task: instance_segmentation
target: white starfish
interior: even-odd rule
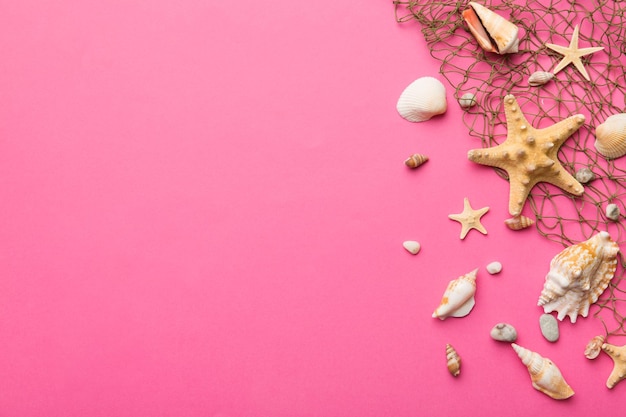
[[[579,27],[576,25],[572,36],[569,47],[561,46],[549,43],[545,43],[546,46],[564,56],[552,73],[556,74],[557,73],[571,63],[574,65],[587,81],[590,81],[590,78],[580,59],[582,57],[599,51],[605,49],[601,47],[578,48]]]

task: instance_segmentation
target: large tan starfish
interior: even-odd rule
[[[520,215],[524,204],[531,189],[539,182],[547,182],[575,195],[581,195],[584,190],[583,186],[563,168],[557,157],[558,150],[565,140],[579,128],[585,122],[585,117],[581,114],[574,115],[558,123],[543,129],[536,129],[531,126],[522,113],[516,100],[512,94],[504,97],[504,105],[507,127],[507,138],[502,144],[484,149],[476,149],[468,151],[468,159],[474,162],[503,169],[508,173],[510,185],[509,210],[510,214],[514,216]]]
[[[620,347],[605,343],[602,346],[602,350],[608,354],[612,359],[614,363],[614,367],[608,379],[606,384],[609,389],[611,389],[618,383],[622,380],[626,378],[626,345]]]
[[[483,225],[481,224],[480,219],[490,208],[486,207],[476,210],[472,208],[467,197],[464,197],[464,208],[462,213],[456,214],[450,214],[448,217],[453,220],[460,222],[462,226],[460,237],[463,240],[471,229],[475,229],[483,234],[487,234],[487,232]]]
[[[574,65],[587,81],[590,81],[590,78],[580,59],[582,57],[599,51],[605,49],[601,47],[578,48],[579,27],[575,26],[574,32],[571,39],[569,47],[560,46],[550,43],[546,43],[545,46],[564,56],[552,73],[556,74],[557,73],[571,63]]]

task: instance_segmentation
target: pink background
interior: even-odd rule
[[[592,318],[561,324],[561,339],[552,345],[539,334],[537,300],[550,260],[562,247],[540,237],[533,229],[518,233],[506,229],[508,185],[491,170],[467,161],[467,150],[480,145],[469,137],[449,87],[447,114],[424,124],[410,124],[399,117],[394,106],[403,87],[422,75],[438,76],[438,63],[428,55],[418,24],[396,24],[391,1],[237,2],[203,0],[0,1],[0,416],[200,416],[219,417],[272,416],[570,415],[611,414],[623,403],[626,383],[610,391],[604,386],[613,364],[606,354],[591,362],[581,355],[589,338],[604,331],[599,321]],[[557,402],[531,388],[529,375],[509,345],[490,340],[489,329],[502,320],[518,327],[519,343],[555,361],[577,394],[567,402]],[[430,318],[449,280],[479,267],[476,307],[468,317],[443,321]],[[461,212],[465,196],[475,208],[492,207],[483,220],[488,236],[472,231],[464,241],[459,240],[460,225],[446,216]],[[464,360],[460,378],[452,379],[445,367],[445,343],[454,344]],[[407,170],[402,161],[416,151],[432,159],[417,171]],[[407,238],[421,241],[423,251],[413,257],[400,246]],[[483,266],[496,259],[505,266],[501,275],[489,276]]]

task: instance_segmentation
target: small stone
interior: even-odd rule
[[[490,263],[486,266],[488,273],[493,274],[491,275],[498,274],[502,269],[502,264],[499,262],[495,261]]]
[[[606,216],[610,219],[614,221],[618,221],[620,216],[620,211],[619,206],[613,203],[606,205]]]
[[[460,97],[459,102],[459,104],[462,108],[467,109],[472,107],[477,104],[476,103],[476,98],[474,94],[472,93],[465,93],[464,95]]]
[[[542,334],[548,341],[552,342],[556,342],[559,338],[559,329],[557,319],[553,315],[549,314],[542,314],[539,321]]]
[[[576,180],[583,184],[589,183],[590,182],[595,179],[595,174],[588,168],[582,168],[576,172],[575,176]]]
[[[416,241],[407,241],[403,242],[403,247],[409,252],[414,255],[415,255],[420,251],[421,247],[421,245]]]
[[[506,323],[497,323],[492,329],[490,333],[491,336],[494,340],[506,342],[515,342],[517,339],[517,332],[515,328],[511,325]]]

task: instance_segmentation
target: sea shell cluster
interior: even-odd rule
[[[478,268],[454,280],[450,281],[445,291],[439,306],[436,309],[432,315],[433,318],[437,318],[444,320],[449,317],[463,317],[468,315],[475,305],[476,279]]]
[[[474,2],[470,2],[468,8],[463,11],[462,15],[470,31],[477,41],[480,47],[487,51],[499,54],[505,54],[518,52],[518,48],[519,40],[518,36],[519,28],[511,22],[481,4]]]
[[[399,114],[405,119],[411,122],[421,122],[426,121],[437,115],[445,113],[447,109],[446,92],[445,86],[438,79],[431,77],[421,77],[414,81],[404,89],[399,98],[396,106]]]
[[[513,348],[521,360],[523,364],[527,366],[531,379],[533,387],[554,399],[560,400],[570,398],[574,393],[573,389],[568,385],[558,367],[550,360],[541,356],[537,353],[513,343],[512,344]]]
[[[617,255],[620,247],[611,238],[607,232],[602,231],[586,241],[567,248],[553,258],[550,264],[550,270],[546,277],[543,289],[538,301],[538,305],[543,307],[545,313],[557,311],[559,320],[563,320],[567,315],[574,324],[579,314],[586,318],[588,314],[590,305],[596,302],[598,298],[606,288],[613,277],[617,266]]]
[[[608,159],[615,159],[626,155],[626,113],[622,113],[613,115],[607,118],[605,122],[599,125],[596,129],[596,135],[595,148],[599,153]]]

